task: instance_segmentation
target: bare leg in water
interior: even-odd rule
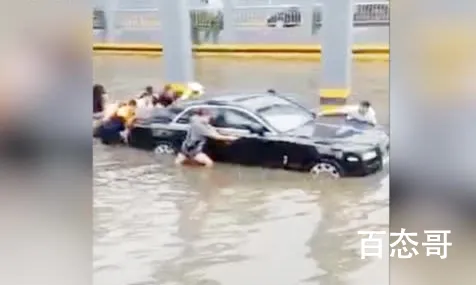
[[[193,160],[199,163],[204,165],[206,167],[213,167],[214,163],[212,159],[209,156],[202,152],[199,152],[193,159]]]
[[[214,163],[212,159],[209,156],[202,152],[200,152],[194,156],[192,160],[208,168],[213,167]],[[188,158],[183,154],[181,153],[179,153],[176,158],[175,160],[175,164],[178,165],[183,165]]]
[[[179,152],[175,160],[175,164],[179,166],[179,165],[183,165],[184,163],[187,159],[187,158],[184,154],[180,153]]]

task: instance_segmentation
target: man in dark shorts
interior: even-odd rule
[[[167,107],[174,103],[175,99],[176,100],[173,88],[172,87],[170,84],[167,84],[159,95],[156,102],[164,107]]]
[[[190,127],[182,146],[180,152],[177,156],[175,163],[178,165],[182,165],[185,161],[190,160],[211,168],[215,162],[206,154],[203,151],[208,138],[225,141],[232,141],[238,139],[233,136],[223,135],[217,132],[209,123],[212,115],[207,111],[202,109],[197,111],[190,119]]]

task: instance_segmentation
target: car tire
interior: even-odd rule
[[[155,146],[154,151],[154,153],[158,155],[173,155],[177,152],[175,148],[171,143],[167,142],[160,142]]]
[[[317,178],[318,177],[329,177],[335,179],[336,179],[340,178],[344,176],[344,172],[341,166],[336,162],[332,160],[321,160],[312,166],[309,171],[312,176]]]

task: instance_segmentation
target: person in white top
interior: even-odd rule
[[[205,93],[205,89],[204,86],[197,82],[191,82],[187,84],[187,91],[188,91],[186,96],[183,97],[186,99],[193,98],[197,98],[201,96]]]
[[[355,120],[369,124],[375,126],[377,125],[376,113],[369,102],[367,101],[361,101],[359,105],[349,109],[347,113],[347,120]]]
[[[141,93],[137,96],[138,100],[137,98],[138,107],[148,107],[152,105],[152,103],[154,96],[154,90],[152,86],[147,86],[142,93]]]

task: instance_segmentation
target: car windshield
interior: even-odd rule
[[[314,128],[314,136],[324,137],[331,138],[341,138],[353,136],[362,132],[369,129],[368,125],[364,123],[353,122],[345,121],[344,124],[339,125],[320,123]]]
[[[363,128],[359,128],[354,125],[348,124],[346,122],[338,124],[327,123],[323,122],[313,121],[309,121],[309,122],[290,132],[292,133],[290,134],[301,137],[305,137],[324,138],[322,139],[331,138],[329,139],[336,138],[334,139],[341,138],[349,137],[363,132],[365,130]]]
[[[274,128],[280,132],[287,132],[297,128],[315,119],[311,112],[307,112],[306,110],[290,104],[283,105],[279,105],[274,105],[267,107],[258,110],[258,114]]]

